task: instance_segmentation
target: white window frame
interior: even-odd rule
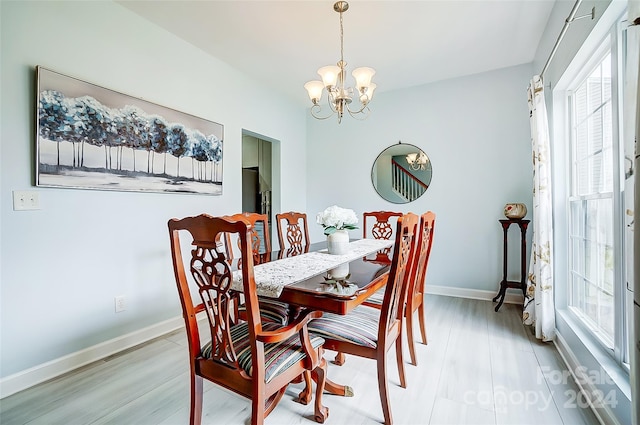
[[[554,140],[558,144],[554,148],[560,155],[554,154],[554,159],[562,163],[555,165],[554,187],[559,188],[559,193],[564,193],[564,218],[560,217],[563,222],[555,224],[556,231],[563,232],[555,238],[560,242],[556,248],[557,265],[564,265],[563,270],[556,267],[556,272],[561,279],[557,280],[557,307],[566,309],[573,318],[573,323],[584,331],[601,350],[609,355],[620,365],[628,369],[628,347],[626,317],[626,293],[623,204],[624,200],[624,176],[623,143],[620,137],[621,120],[620,107],[622,101],[621,72],[621,26],[618,22],[586,55],[580,59],[576,57],[568,68],[569,77],[564,76],[563,88],[554,89],[554,120],[560,120],[560,140]],[[570,225],[571,165],[572,158],[570,149],[571,143],[571,108],[568,88],[576,87],[606,55],[611,50],[612,97],[613,157],[617,159],[614,164],[613,179],[614,249],[614,332],[612,345],[598,332],[573,309],[569,307],[571,298],[569,260],[571,253],[569,235]]]

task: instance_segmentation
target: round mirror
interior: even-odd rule
[[[432,176],[432,167],[429,157],[420,149],[413,145],[400,142],[387,148],[380,153],[373,164],[371,176],[373,186],[379,195],[384,199],[393,203],[406,203],[416,200],[428,189]]]

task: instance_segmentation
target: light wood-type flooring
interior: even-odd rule
[[[388,353],[390,392],[394,424],[499,424],[565,425],[599,424],[590,408],[580,407],[578,389],[574,382],[555,379],[566,368],[554,345],[538,342],[520,322],[520,306],[505,304],[497,314],[491,302],[430,295],[426,296],[429,345],[417,344],[418,366],[406,365],[408,388],[399,387],[394,349]],[[0,400],[0,421],[3,425],[34,424],[136,424],[184,425],[188,423],[188,366],[184,331],[177,331]],[[334,381],[352,386],[356,395],[352,398],[324,395],[323,402],[331,410],[326,424],[375,424],[383,421],[378,392],[375,361],[347,356],[347,363],[340,367],[329,363],[329,375]],[[250,401],[205,382],[203,424],[244,424],[249,422]],[[291,385],[280,403],[266,420],[265,424],[314,424],[312,405],[304,406],[292,401],[302,386]],[[332,359],[334,353],[327,351],[327,358]],[[410,357],[405,347],[405,362]]]

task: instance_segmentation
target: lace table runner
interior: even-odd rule
[[[265,263],[254,266],[254,276],[258,295],[276,298],[280,296],[284,286],[292,284],[326,272],[340,265],[365,256],[393,245],[394,241],[390,240],[362,239],[349,243],[349,253],[342,255],[333,255],[328,253],[326,249],[307,253],[293,257],[289,257]],[[243,292],[242,275],[241,271],[234,271],[232,289]]]

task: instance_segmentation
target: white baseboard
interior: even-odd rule
[[[425,289],[427,294],[440,295],[447,296],[491,301],[497,294],[497,290],[496,292],[484,290],[461,288],[453,287],[437,286],[426,284]],[[507,291],[504,303],[523,305],[523,295],[519,292]]]
[[[597,418],[602,425],[621,425],[606,402],[597,410],[590,400],[598,400],[597,393],[597,389],[593,384],[588,376],[577,377],[575,371],[582,371],[581,365],[573,352],[559,332],[555,331],[555,338],[553,342],[567,367],[580,391],[584,394],[584,399],[589,401],[589,405]]]
[[[6,397],[30,387],[38,384],[85,365],[117,353],[121,351],[171,332],[184,326],[183,318],[179,316],[101,343],[17,373],[0,379],[0,399]]]

